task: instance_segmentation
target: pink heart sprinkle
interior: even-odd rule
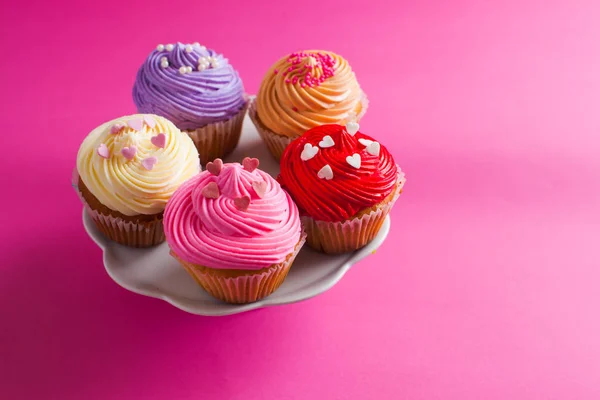
[[[157,158],[155,157],[149,157],[145,159],[142,162],[143,167],[148,170],[152,170],[154,166],[157,162]]]
[[[128,126],[133,129],[137,131],[141,131],[143,127],[143,123],[142,119],[132,119],[127,122]]]
[[[258,166],[260,161],[256,158],[245,157],[242,162],[243,168],[249,172],[253,172]]]
[[[116,134],[123,130],[124,126],[122,123],[117,123],[112,126],[110,131],[112,135],[113,134]]]
[[[161,133],[151,138],[151,142],[157,147],[162,148],[164,148],[166,143],[166,135],[163,133]]]
[[[157,123],[155,119],[151,116],[149,115],[144,115],[143,119],[150,128],[154,128],[155,127]]]
[[[107,159],[109,158],[110,154],[109,150],[105,144],[103,143],[101,143],[99,147],[97,149],[97,154],[101,157]]]
[[[137,150],[136,146],[132,146],[128,147],[124,147],[121,149],[121,153],[126,159],[131,160],[134,158],[137,151]]]
[[[221,159],[217,158],[212,162],[207,163],[206,168],[210,173],[216,176],[218,176],[219,175],[221,171],[223,166],[223,162]]]
[[[216,199],[220,196],[220,192],[218,186],[216,182],[209,182],[203,189],[201,193],[205,198]]]
[[[246,196],[242,196],[244,197],[235,198],[234,201],[235,206],[241,211],[244,211],[248,209],[250,202],[250,197]]]
[[[252,181],[252,186],[256,194],[257,194],[259,198],[263,198],[267,188],[267,182],[265,181],[254,181],[253,183]]]

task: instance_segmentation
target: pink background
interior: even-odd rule
[[[171,0],[72,6],[69,2],[3,1],[0,18],[3,151],[0,244],[0,399],[160,399],[600,399],[600,242],[600,190],[596,180],[600,171],[600,7],[596,1],[453,1],[389,2],[347,0],[338,4],[316,0],[260,6],[258,1],[189,1]],[[332,49],[349,59],[372,103],[361,129],[385,142],[408,175],[406,190],[392,214],[392,230],[379,252],[360,263],[332,290],[310,301],[220,318],[206,318],[186,314],[161,301],[133,294],[117,286],[103,270],[100,251],[85,234],[81,222],[81,205],[68,184],[80,141],[97,124],[134,111],[130,92],[137,67],[156,44],[179,41],[204,43],[226,54],[239,71],[249,92],[256,92],[264,71],[282,54],[306,48]]]

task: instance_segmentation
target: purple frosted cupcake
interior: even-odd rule
[[[139,69],[133,89],[133,99],[140,113],[150,113],[162,116],[170,120],[181,130],[187,133],[195,143],[203,164],[225,156],[233,150],[239,141],[243,121],[248,105],[248,100],[241,80],[237,72],[222,55],[197,43],[187,44],[178,43],[157,46]]]

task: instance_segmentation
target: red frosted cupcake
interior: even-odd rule
[[[405,181],[404,174],[396,164],[392,156],[385,147],[371,137],[358,132],[359,127],[356,122],[351,122],[344,126],[333,124],[320,126],[309,130],[285,149],[281,161],[281,172],[278,179],[297,204],[301,214],[302,221],[308,236],[306,241],[312,248],[327,253],[336,253],[353,251],[366,245],[376,236],[387,215],[401,192]]]

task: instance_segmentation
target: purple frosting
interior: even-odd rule
[[[149,113],[162,116],[172,121],[180,130],[193,130],[211,123],[228,120],[242,109],[246,102],[243,84],[238,74],[224,57],[212,50],[198,45],[185,45],[178,42],[170,52],[166,48],[162,51],[154,50],[139,69],[133,89],[133,98],[139,113]],[[200,57],[214,57],[217,64],[202,71],[197,70]],[[182,74],[179,70],[183,66],[192,68],[192,72]],[[161,65],[164,56],[169,65],[165,68]],[[191,52],[186,52],[186,46],[191,46]]]

